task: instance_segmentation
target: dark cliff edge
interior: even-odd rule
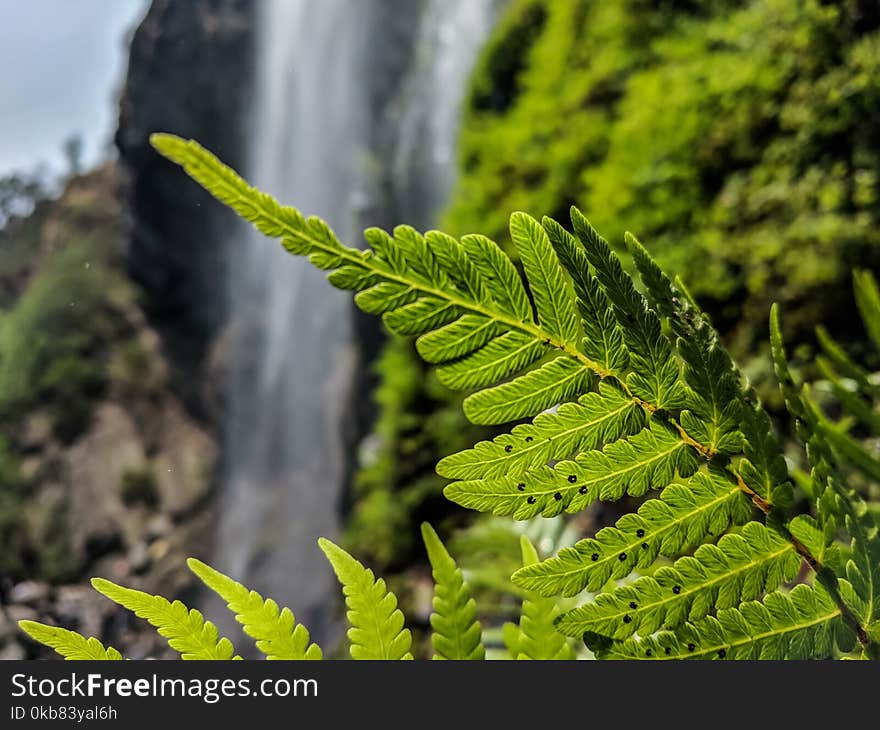
[[[248,0],[194,0],[190,2],[155,0],[132,39],[129,68],[120,103],[120,118],[116,139],[121,165],[127,176],[126,196],[132,226],[126,260],[128,271],[144,292],[143,306],[151,323],[161,334],[175,374],[174,382],[190,408],[201,415],[210,414],[208,399],[217,397],[221,391],[206,393],[201,385],[211,342],[226,319],[224,241],[239,223],[236,218],[149,146],[149,135],[157,130],[195,138],[237,169],[243,168],[253,73],[254,18],[256,4]]]

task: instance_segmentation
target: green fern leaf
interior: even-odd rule
[[[610,302],[603,292],[597,279],[591,272],[588,260],[579,241],[556,221],[544,216],[542,223],[559,258],[560,262],[572,279],[584,334],[582,347],[585,354],[600,365],[607,374],[612,374],[622,380],[628,361],[628,354]]]
[[[752,601],[719,611],[717,617],[710,616],[672,632],[662,632],[655,637],[608,643],[589,636],[587,642],[594,645],[598,657],[606,659],[761,659],[767,660],[828,658],[833,654],[836,639],[847,644],[846,629],[840,618],[840,609],[824,590],[801,584],[788,593],[778,591],[767,595],[762,602]]]
[[[563,614],[557,623],[557,630],[568,636],[579,637],[588,632],[616,639],[624,639],[634,634],[649,635],[660,629],[674,629],[685,621],[697,621],[713,611],[737,606],[743,601],[753,599],[795,577],[801,566],[801,559],[790,542],[784,540],[758,522],[750,522],[744,526],[742,533],[723,535],[717,545],[707,544],[700,546],[692,556],[680,558],[672,567],[660,567],[654,574],[597,596],[595,601]]]
[[[188,558],[187,563],[194,574],[225,600],[246,634],[256,640],[256,646],[270,660],[317,660],[322,658],[321,647],[309,643],[309,633],[304,626],[295,622],[295,617],[287,607],[280,609],[274,599],[265,599],[258,593],[247,588],[227,576],[195,558]]]
[[[557,257],[546,232],[538,222],[524,213],[513,213],[510,219],[510,234],[525,272],[536,308],[539,321],[547,331],[564,341],[576,341],[578,336],[578,324],[573,305],[574,298],[569,284],[564,276]]]
[[[532,321],[532,309],[518,273],[510,259],[496,243],[482,235],[471,234],[462,237],[461,244],[465,252],[483,278],[494,300],[503,311],[524,321]]]
[[[659,319],[654,311],[649,309],[643,296],[639,294],[617,258],[605,240],[597,234],[590,224],[576,208],[571,209],[571,218],[575,232],[582,241],[586,255],[594,269],[596,276],[613,305],[629,354],[630,365],[633,370],[626,379],[632,392],[657,409],[671,409],[683,406],[685,392],[681,384],[678,364],[673,355],[670,343],[662,333]]]
[[[517,571],[513,576],[513,582],[520,587],[547,596],[559,595],[572,596],[587,588],[595,593],[611,578],[618,579],[625,577],[634,569],[649,567],[659,554],[675,557],[699,545],[709,536],[722,534],[732,524],[742,524],[751,520],[752,505],[738,486],[722,473],[712,471],[711,475],[698,472],[685,484],[673,484],[665,488],[658,498],[645,501],[636,513],[629,513],[620,518],[614,526],[602,528],[594,537],[582,540],[570,548],[563,549],[555,557]]]
[[[575,654],[567,639],[555,629],[554,622],[559,610],[555,600],[528,593],[523,600],[521,617],[515,637],[509,636],[507,642],[512,651],[512,655],[519,660],[575,660]],[[524,534],[520,539],[523,567],[538,563],[539,557],[534,547]]]
[[[202,615],[197,609],[189,609],[181,602],[176,600],[172,603],[160,596],[155,596],[133,589],[123,587],[101,578],[95,578],[90,581],[96,590],[149,622],[185,660],[228,660],[233,658],[234,650],[232,643],[228,639],[219,637],[216,627],[209,621],[204,620]]]
[[[58,654],[68,660],[122,660],[123,658],[119,651],[112,647],[105,647],[98,639],[93,637],[87,638],[76,632],[59,627],[52,626],[28,620],[20,620],[18,625],[26,634],[36,641],[55,650]]]
[[[397,597],[387,589],[384,579],[375,579],[374,574],[344,550],[325,538],[320,538],[318,542],[342,585],[348,610],[347,617],[351,627],[347,632],[351,643],[350,652],[353,659],[364,660],[390,660],[413,659],[410,650],[412,638],[409,629],[404,628],[404,616],[398,607]]]
[[[522,424],[490,441],[481,442],[472,448],[441,459],[436,468],[438,475],[455,479],[494,479],[503,476],[516,476],[550,461],[569,457],[584,450],[593,449],[603,442],[607,443],[640,430],[644,424],[644,412],[636,402],[611,385],[600,383],[598,392],[584,394],[578,401],[562,404],[556,412],[540,414],[529,424]]]
[[[594,376],[577,362],[566,356],[561,356],[510,381],[468,396],[463,403],[465,415],[475,424],[488,425],[501,424],[526,417],[533,416],[554,405],[570,399],[589,389],[594,381]]]
[[[388,328],[399,334],[419,334],[418,349],[427,360],[438,365],[438,378],[448,386],[461,389],[488,388],[466,398],[464,413],[478,424],[497,424],[530,416],[589,391],[600,368],[578,349],[579,331],[572,290],[544,229],[530,217],[518,213],[511,217],[511,235],[519,251],[539,320],[533,318],[523,284],[510,261],[489,240],[472,236],[461,242],[434,230],[423,237],[406,227],[398,227],[393,238],[375,228],[365,234],[372,248],[369,252],[343,246],[326,224],[314,217],[306,219],[297,209],[282,205],[249,185],[199,144],[159,133],[150,139],[159,152],[177,163],[210,192],[267,235],[280,238],[285,248],[293,254],[307,256],[316,267],[331,271],[330,280],[334,285],[355,290],[355,303],[366,312],[381,315]],[[533,370],[522,372],[552,351],[558,356]],[[521,373],[509,382],[498,382]]]
[[[476,604],[460,570],[429,523],[422,523],[421,530],[432,568],[435,583],[432,614],[430,620],[433,631],[432,638],[435,659],[460,660],[481,660],[485,658],[485,651],[482,641],[482,629],[476,618]]]
[[[690,476],[697,468],[697,457],[691,448],[672,430],[658,421],[653,421],[649,427],[630,437],[609,443],[602,451],[588,451],[581,453],[572,461],[561,461],[553,467],[541,467],[517,476],[454,482],[444,489],[445,497],[465,507],[498,515],[510,515],[517,519],[528,519],[539,514],[550,518],[565,511],[576,513],[597,499],[609,501],[619,499],[626,494],[641,496],[651,489],[659,489],[671,483],[677,471],[681,476]]]

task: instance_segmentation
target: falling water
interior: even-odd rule
[[[383,155],[393,158],[390,187],[395,215],[424,225],[442,202],[452,178],[455,127],[467,73],[491,23],[493,0],[429,0],[420,7],[395,0],[267,0],[259,3],[257,81],[248,178],[278,198],[329,222],[343,241],[358,242],[357,229],[380,222],[378,207],[388,216],[389,200],[377,202],[375,160]],[[345,421],[358,364],[350,295],[331,289],[322,273],[256,234],[235,242],[229,287],[234,325],[226,468],[221,503],[217,564],[255,588],[290,606],[318,638],[328,635],[327,600],[335,589],[331,574],[315,544],[317,536],[338,536],[339,508],[354,446],[346,437]],[[382,36],[407,5],[416,42],[387,99],[377,98],[377,74],[388,74],[392,64],[382,60],[394,39]],[[394,126],[383,149],[377,149],[378,128]]]

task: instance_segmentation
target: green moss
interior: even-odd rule
[[[586,211],[597,228],[619,245],[625,225],[644,241],[664,266],[682,275],[712,314],[740,357],[753,354],[766,337],[766,314],[771,299],[783,303],[794,339],[811,339],[811,322],[823,321],[857,338],[847,280],[852,265],[880,266],[880,208],[876,207],[880,149],[880,121],[875,113],[880,96],[880,35],[862,3],[807,0],[753,0],[749,2],[617,2],[522,0],[510,3],[474,74],[460,140],[461,177],[442,227],[456,233],[484,231],[504,242],[508,215],[515,210],[552,211],[563,220],[572,202]],[[487,90],[493,86],[517,90],[505,105],[486,104]],[[529,43],[511,43],[528,35]]]
[[[155,472],[150,465],[135,469],[126,469],[121,477],[120,490],[121,499],[126,506],[140,504],[150,507],[156,507],[160,500],[160,495],[158,483]]]
[[[105,223],[104,228],[85,230],[70,227],[63,247],[50,254],[40,265],[23,294],[12,309],[0,314],[0,417],[7,422],[37,403],[47,403],[55,417],[54,431],[59,438],[68,442],[85,429],[90,419],[91,405],[107,383],[107,351],[129,328],[122,311],[132,296],[129,286],[117,268],[115,257],[120,238],[116,228]]]

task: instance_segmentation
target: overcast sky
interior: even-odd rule
[[[15,170],[33,170],[42,161],[58,171],[63,169],[62,143],[74,134],[82,136],[84,143],[84,163],[89,166],[105,155],[116,123],[115,95],[122,83],[127,63],[126,37],[144,14],[149,0],[0,0],[0,176]]]

